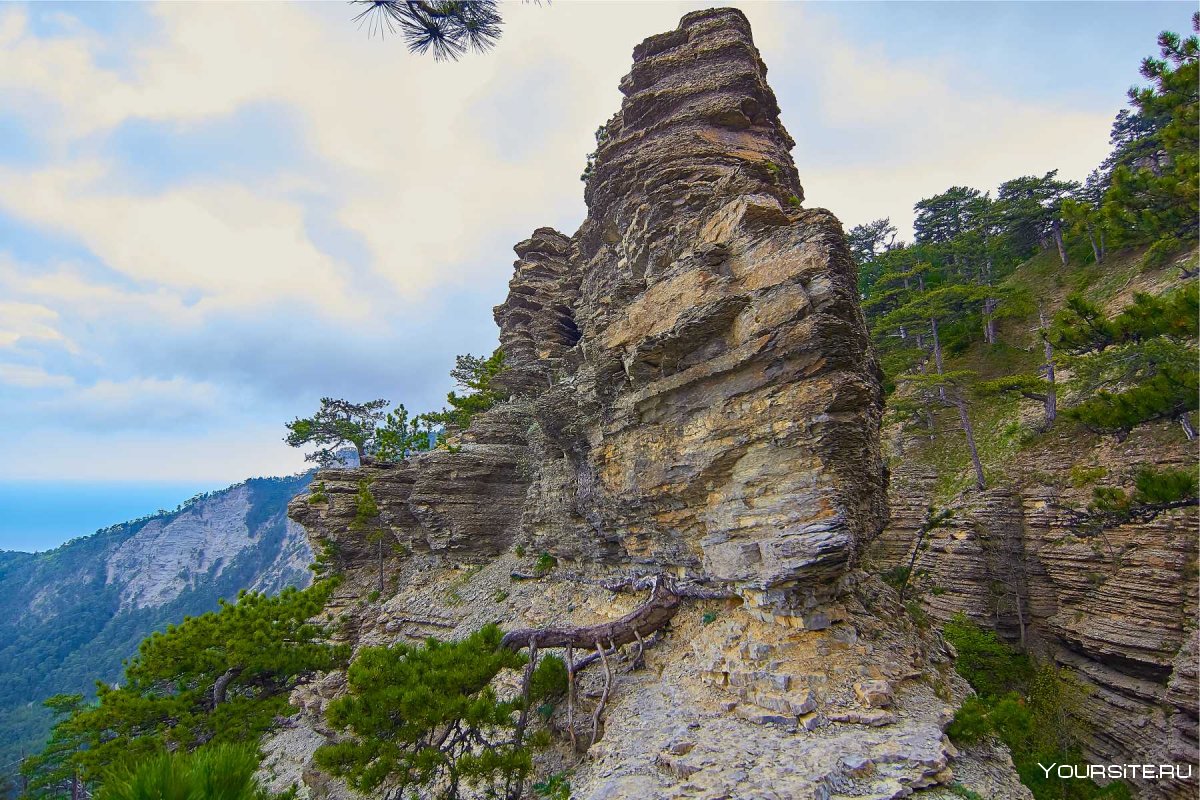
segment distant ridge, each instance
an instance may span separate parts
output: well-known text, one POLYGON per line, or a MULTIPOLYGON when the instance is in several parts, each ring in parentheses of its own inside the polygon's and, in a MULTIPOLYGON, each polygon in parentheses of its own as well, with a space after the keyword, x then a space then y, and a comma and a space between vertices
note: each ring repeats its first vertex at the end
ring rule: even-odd
POLYGON ((48 716, 39 703, 54 693, 92 692, 95 680, 117 681, 123 660, 132 655, 143 638, 166 625, 217 608, 219 598, 234 598, 242 588, 273 593, 287 586, 308 586, 312 554, 302 529, 286 517, 287 502, 309 484, 312 473, 278 478, 253 478, 221 490, 198 494, 177 507, 108 527, 41 553, 0 551, 0 773, 13 771, 22 753, 37 752, 48 730, 48 716))

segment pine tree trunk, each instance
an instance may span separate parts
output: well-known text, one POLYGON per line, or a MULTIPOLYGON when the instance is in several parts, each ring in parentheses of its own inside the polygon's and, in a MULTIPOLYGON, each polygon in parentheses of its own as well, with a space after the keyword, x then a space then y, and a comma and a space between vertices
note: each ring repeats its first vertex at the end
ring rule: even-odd
POLYGON ((1045 425, 1047 429, 1053 426, 1057 413, 1057 393, 1053 346, 1046 335, 1047 323, 1043 309, 1039 306, 1039 326, 1042 333, 1045 360, 1044 367, 1047 383, 1044 405, 1045 409, 1045 425))
MULTIPOLYGON (((996 343, 996 329, 994 315, 998 302, 996 298, 987 297, 984 301, 984 314, 985 320, 984 331, 986 344, 992 345, 996 343)), ((993 264, 990 254, 985 261, 984 284, 990 288, 992 280, 993 264)), ((985 240, 985 247, 988 245, 985 240)))
POLYGON ((231 667, 218 677, 214 684, 212 692, 213 702, 214 709, 226 700, 226 695, 229 684, 243 671, 243 667, 231 667))
POLYGON ((1098 264, 1102 262, 1103 258, 1100 248, 1098 246, 1096 238, 1093 229, 1089 226, 1087 229, 1089 241, 1093 250, 1095 262, 1098 264))
POLYGON ((1065 249, 1062 231, 1061 221, 1056 219, 1052 224, 1052 230, 1053 236, 1061 261, 1064 266, 1068 264, 1068 257, 1065 249))
MULTIPOLYGON (((938 325, 936 317, 930 317, 932 345, 936 369, 939 376, 944 374, 944 366, 943 359, 938 332, 938 325)), ((939 397, 944 403, 947 398, 944 386, 939 386, 939 397)))
POLYGON ((956 391, 953 402, 958 411, 966 439, 976 477, 976 485, 979 490, 984 490, 986 486, 983 469, 979 456, 974 435, 973 426, 970 420, 966 400, 956 391))

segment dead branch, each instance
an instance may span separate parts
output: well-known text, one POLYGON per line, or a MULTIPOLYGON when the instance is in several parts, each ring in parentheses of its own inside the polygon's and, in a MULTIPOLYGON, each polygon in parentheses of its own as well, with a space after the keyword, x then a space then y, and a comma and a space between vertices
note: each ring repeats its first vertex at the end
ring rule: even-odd
MULTIPOLYGON (((573 665, 573 672, 579 672, 583 670, 600 659, 600 652, 593 652, 581 659, 573 665)), ((612 656, 617 652, 615 648, 605 651, 605 656, 612 656)))
POLYGON ((515 630, 508 633, 502 639, 501 646, 513 650, 519 650, 527 645, 531 637, 536 637, 540 647, 565 647, 569 644, 584 647, 591 647, 593 643, 607 641, 614 647, 635 641, 639 634, 644 635, 659 631, 670 622, 677 612, 682 597, 671 583, 662 576, 655 576, 651 581, 651 593, 647 601, 633 611, 617 620, 592 626, 578 627, 515 630))
MULTIPOLYGON (((531 636, 528 642, 529 652, 529 659, 524 673, 522 689, 522 702, 515 735, 515 742, 517 746, 521 746, 527 724, 530 701, 531 684, 538 656, 538 645, 536 636, 531 636)), ((522 796, 524 785, 523 778, 517 777, 515 787, 510 787, 507 800, 518 800, 522 796)))
POLYGON ((645 644, 640 634, 635 629, 635 635, 637 638, 638 649, 634 657, 631 662, 631 669, 636 670, 642 665, 645 648, 645 644))

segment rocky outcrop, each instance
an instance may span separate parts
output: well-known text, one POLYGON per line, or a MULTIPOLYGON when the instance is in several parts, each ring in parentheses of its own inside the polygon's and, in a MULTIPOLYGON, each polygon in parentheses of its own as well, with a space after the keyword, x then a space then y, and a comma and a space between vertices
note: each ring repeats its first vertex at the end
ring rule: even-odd
MULTIPOLYGON (((266 527, 255 520, 256 514, 267 518, 267 522, 283 526, 282 535, 272 542, 278 549, 254 555, 260 561, 243 587, 248 590, 273 592, 290 585, 307 585, 311 577, 307 568, 313 559, 303 529, 293 521, 279 517, 289 497, 276 498, 266 513, 255 493, 256 483, 246 482, 190 505, 178 513, 151 518, 105 559, 105 584, 118 588, 121 611, 164 606, 202 583, 221 581, 222 574, 246 554, 257 550, 266 527)), ((304 481, 293 481, 292 491, 300 491, 304 481)))
MULTIPOLYGON (((579 559, 614 553, 646 565, 687 569, 733 584, 784 606, 836 579, 876 533, 883 518, 884 477, 877 446, 881 393, 854 291, 854 274, 839 225, 827 212, 799 208, 802 191, 788 152, 791 144, 743 16, 727 11, 688 15, 676 31, 649 39, 636 49, 634 68, 620 86, 627 99, 606 126, 587 188, 589 216, 573 239, 566 267, 565 240, 543 230, 517 249, 521 256, 507 302, 495 311, 503 343, 532 341, 554 378, 531 393, 540 436, 533 492, 547 502, 531 504, 527 529, 533 542, 559 557, 579 559), (528 324, 532 296, 544 317, 535 327, 528 324)), ((526 374, 518 348, 513 369, 526 374)))
MULTIPOLYGON (((1120 525, 1089 536, 1072 526, 1067 508, 1086 508, 1096 485, 1127 486, 1134 465, 1152 464, 1162 468, 1195 468, 1195 451, 1174 426, 1160 425, 1138 429, 1123 443, 1073 432, 1050 435, 1020 453, 1006 472, 1008 477, 986 492, 964 495, 949 505, 956 513, 949 525, 931 532, 914 565, 915 582, 929 615, 942 622, 960 612, 1070 669, 1085 688, 1078 702, 1084 751, 1093 763, 1190 764, 1198 775, 1196 656, 1198 523, 1196 509, 1173 511, 1146 523, 1120 525)), ((892 522, 874 546, 873 557, 879 567, 907 564, 933 494, 935 474, 913 450, 892 475, 892 522)), ((1197 784, 1190 782, 1136 781, 1141 797, 1156 798, 1194 796, 1197 784)))
MULTIPOLYGON (((568 630, 556 642, 622 619, 641 601, 599 587, 614 578, 659 575, 706 591, 654 617, 652 640, 613 657, 619 673, 597 742, 572 777, 575 797, 899 798, 917 791, 944 797, 955 779, 995 797, 1026 797, 1003 753, 959 754, 942 733, 966 690, 938 636, 911 623, 892 591, 857 566, 886 519, 886 476, 879 452, 880 378, 857 301, 854 270, 839 222, 825 210, 802 208, 803 194, 766 72, 740 11, 721 9, 688 14, 675 31, 650 38, 636 48, 621 110, 606 124, 587 185, 588 217, 572 238, 543 227, 519 245, 508 297, 496 310, 511 400, 479 416, 444 449, 399 463, 320 473, 325 496, 293 500, 290 513, 333 553, 346 578, 329 610, 356 645, 462 635, 484 624, 568 630), (368 480, 395 548, 386 549, 395 595, 367 604, 377 552, 351 524, 359 482, 368 480)), ((335 674, 296 693, 303 713, 266 744, 274 775, 302 775, 312 797, 342 791, 300 762, 326 734, 319 711, 341 690, 335 674)))

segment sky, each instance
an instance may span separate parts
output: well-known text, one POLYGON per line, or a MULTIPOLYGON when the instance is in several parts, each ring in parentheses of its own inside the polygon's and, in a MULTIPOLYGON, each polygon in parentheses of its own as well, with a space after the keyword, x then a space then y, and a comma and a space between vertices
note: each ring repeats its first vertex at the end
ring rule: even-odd
MULTIPOLYGON (((695 3, 557 1, 506 5, 504 35, 495 51, 445 64, 408 54, 399 39, 368 39, 345 3, 5 3, 0 13, 0 547, 41 547, 251 476, 303 470, 302 455, 282 443, 283 422, 315 410, 319 397, 386 398, 420 411, 442 405, 455 353, 489 353, 497 341, 490 308, 504 299, 517 243, 541 225, 572 233, 585 216, 580 177, 595 129, 619 107, 618 83, 639 40, 674 27, 695 3), (115 507, 81 497, 124 497, 115 507)), ((1193 5, 1183 2, 756 3, 739 3, 751 20, 789 131, 808 206, 827 207, 849 226, 887 215, 907 235, 913 202, 956 184, 991 189, 1007 178, 1053 170, 1080 180, 1107 154, 1108 130, 1160 29, 1187 30, 1193 5)))

